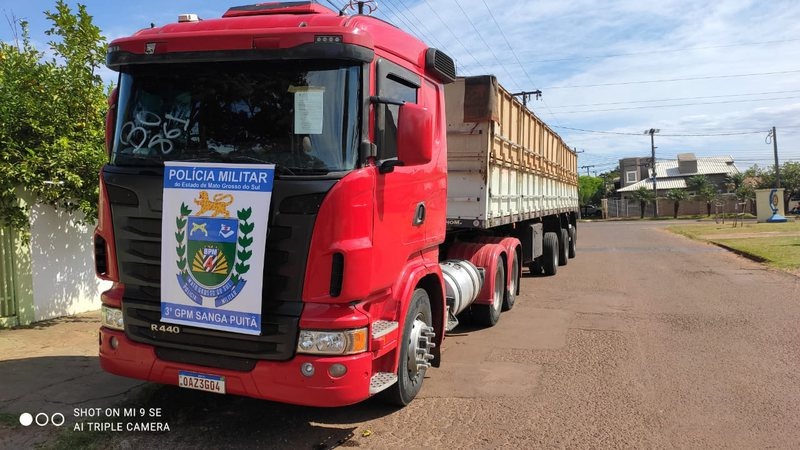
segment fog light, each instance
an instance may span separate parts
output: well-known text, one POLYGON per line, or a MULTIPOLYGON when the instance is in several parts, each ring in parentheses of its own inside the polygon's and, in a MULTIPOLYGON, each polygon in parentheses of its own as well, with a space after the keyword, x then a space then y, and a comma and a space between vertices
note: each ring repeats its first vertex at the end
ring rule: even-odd
POLYGON ((118 348, 119 344, 118 340, 116 337, 112 336, 109 341, 111 348, 115 350, 118 348))
POLYGON ((313 375, 314 375, 315 371, 314 365, 311 363, 303 363, 301 367, 301 372, 304 376, 309 377, 313 375))
POLYGON ((346 366, 342 364, 337 363, 332 365, 328 368, 328 372, 331 377, 338 378, 343 376, 346 374, 347 370, 346 366))

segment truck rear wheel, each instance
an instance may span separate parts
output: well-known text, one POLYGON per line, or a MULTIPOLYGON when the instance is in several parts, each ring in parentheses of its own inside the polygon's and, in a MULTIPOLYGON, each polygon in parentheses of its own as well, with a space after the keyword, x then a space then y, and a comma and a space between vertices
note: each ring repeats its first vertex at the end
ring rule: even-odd
POLYGON ((384 399, 394 405, 404 406, 410 403, 420 391, 426 371, 433 357, 430 351, 435 345, 433 339, 435 335, 432 325, 432 316, 429 295, 424 289, 416 289, 413 295, 406 315, 402 341, 400 351, 398 369, 398 381, 394 385, 383 391, 384 399))
POLYGON ((545 274, 550 276, 556 274, 559 263, 559 248, 558 235, 554 232, 545 232, 543 239, 543 255, 541 256, 543 269, 545 274))
POLYGON ((568 261, 569 231, 565 228, 561 228, 559 236, 559 258, 558 265, 563 266, 567 265, 568 261))
POLYGON ((569 236, 568 257, 571 258, 575 258, 576 254, 577 229, 573 226, 569 228, 568 234, 569 232, 569 236))
POLYGON ((513 255, 508 257, 513 257, 513 261, 511 265, 510 281, 503 300, 502 310, 505 311, 512 309, 514 305, 518 288, 519 276, 520 271, 518 258, 513 255))
POLYGON ((506 280, 504 267, 502 258, 498 257, 494 278, 494 287, 493 300, 492 304, 486 305, 484 304, 472 305, 471 309, 473 319, 478 323, 487 326, 494 326, 499 319, 502 307, 503 297, 506 287, 505 279, 506 280))

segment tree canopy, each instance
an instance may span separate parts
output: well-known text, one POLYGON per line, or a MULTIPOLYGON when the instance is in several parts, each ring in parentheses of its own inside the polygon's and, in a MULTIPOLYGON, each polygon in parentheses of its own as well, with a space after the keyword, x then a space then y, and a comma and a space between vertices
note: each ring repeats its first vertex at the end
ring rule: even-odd
POLYGON ((79 4, 75 12, 62 0, 57 0, 54 11, 44 12, 52 27, 45 33, 50 37, 48 57, 32 45, 27 22, 19 21, 12 25, 19 28, 20 38, 12 42, 0 42, 0 173, 0 224, 22 229, 27 226, 27 212, 18 205, 19 189, 29 192, 36 201, 71 211, 81 210, 89 221, 96 217, 98 171, 106 159, 104 148, 104 121, 107 89, 98 73, 106 54, 105 39, 84 6, 79 4))
POLYGON ((598 204, 605 194, 604 181, 601 177, 581 176, 579 178, 579 196, 581 205, 598 204))

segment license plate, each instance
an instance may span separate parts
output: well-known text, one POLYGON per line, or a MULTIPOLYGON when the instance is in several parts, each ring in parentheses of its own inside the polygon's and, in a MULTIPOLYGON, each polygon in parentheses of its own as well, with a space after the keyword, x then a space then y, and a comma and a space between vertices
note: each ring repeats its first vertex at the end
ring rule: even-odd
POLYGON ((180 371, 179 374, 178 383, 179 387, 204 391, 222 394, 226 394, 225 383, 225 378, 221 376, 198 373, 186 371, 180 371))

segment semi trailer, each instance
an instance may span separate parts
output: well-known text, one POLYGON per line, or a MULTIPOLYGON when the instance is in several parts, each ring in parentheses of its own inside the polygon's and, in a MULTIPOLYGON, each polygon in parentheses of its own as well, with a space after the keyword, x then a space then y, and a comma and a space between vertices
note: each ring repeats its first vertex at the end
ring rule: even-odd
POLYGON ((456 77, 454 59, 390 24, 366 14, 346 15, 309 1, 231 7, 220 19, 203 20, 192 14, 181 14, 176 23, 145 29, 109 44, 106 65, 120 74, 109 100, 106 137, 109 160, 100 173, 99 217, 94 239, 97 276, 114 283, 102 296, 102 325, 98 333, 101 368, 113 374, 188 388, 312 406, 338 406, 356 403, 378 394, 397 405, 409 404, 420 390, 428 369, 442 364, 441 341, 463 318, 491 327, 516 303, 523 267, 534 274, 552 275, 576 253, 578 215, 577 156, 560 137, 490 76, 456 77))

